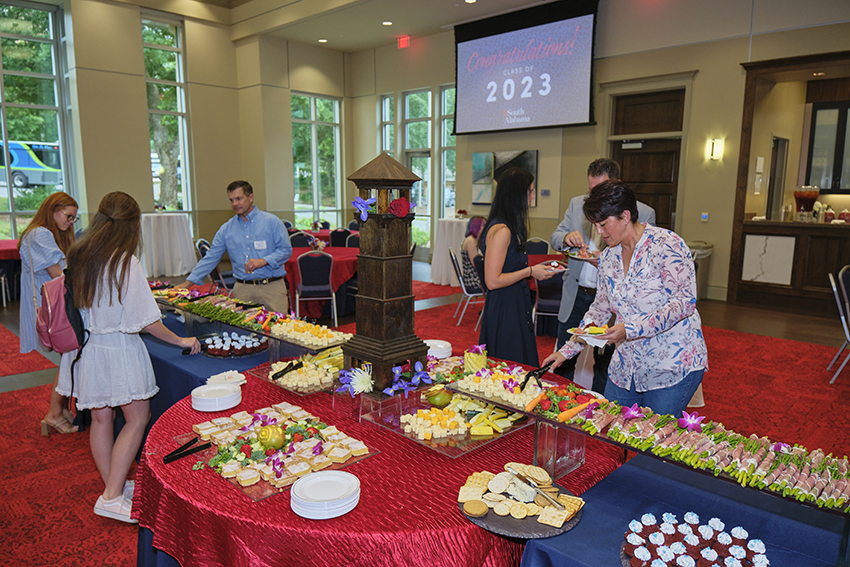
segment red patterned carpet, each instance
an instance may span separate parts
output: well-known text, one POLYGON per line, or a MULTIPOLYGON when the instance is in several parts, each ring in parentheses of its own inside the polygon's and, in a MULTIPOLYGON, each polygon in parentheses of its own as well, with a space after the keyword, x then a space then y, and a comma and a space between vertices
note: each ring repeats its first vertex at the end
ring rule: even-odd
POLYGON ((0 376, 5 376, 47 369, 56 367, 56 365, 42 355, 36 352, 31 352, 24 355, 20 354, 20 343, 17 335, 0 325, 0 376))
POLYGON ((0 418, 7 432, 15 432, 3 436, 0 444, 5 461, 0 470, 0 530, 6 543, 0 547, 0 565, 55 566, 94 565, 130 567, 136 563, 137 529, 133 526, 96 516, 92 509, 103 485, 90 454, 88 432, 77 434, 40 436, 39 422, 46 410, 50 385, 0 394, 0 418))
POLYGON ((462 293, 461 287, 439 285, 427 282, 413 280, 413 294, 417 300, 429 299, 433 298, 462 293))

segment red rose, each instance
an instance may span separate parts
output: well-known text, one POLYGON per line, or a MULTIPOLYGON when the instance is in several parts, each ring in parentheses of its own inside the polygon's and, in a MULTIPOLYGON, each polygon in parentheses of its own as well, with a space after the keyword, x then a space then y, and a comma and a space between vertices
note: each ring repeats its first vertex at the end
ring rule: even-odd
POLYGON ((410 203, 406 198, 402 197, 395 200, 390 204, 388 209, 389 213, 397 217, 402 218, 407 216, 410 210, 410 203))

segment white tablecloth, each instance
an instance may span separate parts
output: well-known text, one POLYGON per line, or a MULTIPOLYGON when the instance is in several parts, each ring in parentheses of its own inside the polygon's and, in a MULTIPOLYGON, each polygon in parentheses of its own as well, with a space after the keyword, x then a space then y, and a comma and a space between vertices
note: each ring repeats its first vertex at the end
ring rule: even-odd
POLYGON ((437 220, 436 229, 432 251, 431 274, 432 284, 457 286, 461 285, 455 274, 448 251, 449 246, 454 252, 460 264, 461 260, 460 255, 461 246, 465 236, 468 219, 459 219, 450 218, 437 220))
POLYGON ((186 275, 192 271, 197 263, 196 251, 193 245, 188 216, 183 212, 173 214, 143 214, 141 218, 142 247, 141 262, 147 277, 172 276, 186 275))

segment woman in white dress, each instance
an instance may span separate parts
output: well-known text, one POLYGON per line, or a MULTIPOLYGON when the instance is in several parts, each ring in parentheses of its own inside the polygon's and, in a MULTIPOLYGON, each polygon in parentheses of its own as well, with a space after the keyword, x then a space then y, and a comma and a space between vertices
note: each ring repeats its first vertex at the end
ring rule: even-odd
MULTIPOLYGON (((49 351, 40 341, 36 332, 36 309, 41 305, 41 288, 47 281, 60 275, 65 267, 66 255, 74 242, 73 224, 77 219, 78 204, 69 194, 58 192, 50 195, 44 200, 31 221, 21 235, 18 245, 22 264, 21 281, 20 322, 19 328, 21 353, 36 351, 44 353, 49 351)), ((41 422, 41 434, 47 436, 51 428, 61 433, 70 433, 78 431, 77 427, 72 425, 73 415, 68 407, 68 399, 57 393, 56 389, 59 373, 57 369, 52 390, 48 412, 41 422)))
POLYGON ((139 333, 143 328, 155 337, 182 348, 190 348, 193 355, 201 351, 196 337, 180 338, 165 327, 139 261, 134 255, 140 240, 140 208, 132 197, 122 192, 112 192, 104 197, 90 226, 68 254, 69 272, 75 302, 81 310, 83 321, 90 334, 72 378, 64 357, 74 357, 75 353, 63 354, 58 391, 64 395, 75 394, 78 409, 91 409, 92 419, 90 438, 91 452, 106 487, 93 508, 96 514, 130 523, 137 522, 131 518, 132 492, 125 485, 128 472, 141 444, 150 415, 149 399, 158 392, 149 355, 139 333), (121 407, 127 422, 116 438, 112 439, 116 407, 121 407))

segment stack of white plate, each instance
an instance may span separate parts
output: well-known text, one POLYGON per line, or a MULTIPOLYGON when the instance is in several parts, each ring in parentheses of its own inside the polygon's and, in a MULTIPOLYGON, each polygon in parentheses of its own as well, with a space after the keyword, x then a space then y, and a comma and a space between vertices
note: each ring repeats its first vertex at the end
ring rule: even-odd
POLYGON ((346 514, 358 505, 360 494, 360 483, 358 478, 349 473, 341 471, 320 471, 307 474, 294 483, 291 489, 291 509, 298 515, 305 518, 318 520, 334 518, 346 514))
POLYGON ((215 412, 233 408, 241 402, 241 388, 239 385, 222 383, 220 384, 209 384, 195 388, 191 393, 192 404, 194 410, 206 412, 215 412))
POLYGON ((440 359, 444 359, 450 357, 452 352, 452 345, 446 341, 438 340, 426 340, 424 341, 429 347, 428 355, 440 359))

